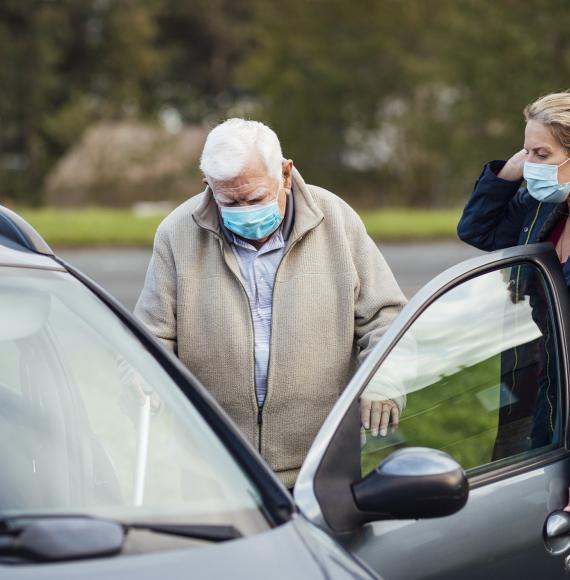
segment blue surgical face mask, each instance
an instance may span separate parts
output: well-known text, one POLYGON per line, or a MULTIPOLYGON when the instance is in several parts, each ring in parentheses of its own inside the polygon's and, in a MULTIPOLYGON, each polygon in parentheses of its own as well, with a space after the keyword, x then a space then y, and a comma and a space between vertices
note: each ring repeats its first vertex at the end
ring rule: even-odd
POLYGON ((566 200, 570 192, 570 183, 560 184, 558 180, 558 168, 570 160, 570 158, 559 165, 546 164, 525 162, 523 174, 526 181, 528 190, 531 196, 537 200, 542 202, 553 203, 560 203, 566 200))
POLYGON ((220 210, 224 225, 230 230, 236 234, 246 239, 253 240, 259 240, 267 237, 276 230, 283 218, 280 214, 277 200, 266 204, 249 206, 229 207, 221 207, 220 210))

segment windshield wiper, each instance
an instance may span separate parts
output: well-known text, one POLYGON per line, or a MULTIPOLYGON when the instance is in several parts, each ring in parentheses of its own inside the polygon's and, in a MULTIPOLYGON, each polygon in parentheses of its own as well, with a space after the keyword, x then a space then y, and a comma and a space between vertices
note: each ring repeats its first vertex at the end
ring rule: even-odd
POLYGON ((106 557, 116 555, 122 551, 126 536, 129 530, 147 530, 155 533, 172 535, 213 542, 222 542, 242 537, 241 533, 232 525, 187 524, 176 524, 145 522, 124 523, 85 515, 61 514, 63 515, 39 514, 17 516, 0 519, 0 557, 13 557, 42 562, 64 561, 87 558, 106 557))
POLYGON ((137 522, 130 524, 125 524, 126 529, 138 529, 147 530, 158 533, 180 536, 214 542, 222 542, 242 537, 242 535, 233 525, 185 524, 167 524, 147 522, 137 522))

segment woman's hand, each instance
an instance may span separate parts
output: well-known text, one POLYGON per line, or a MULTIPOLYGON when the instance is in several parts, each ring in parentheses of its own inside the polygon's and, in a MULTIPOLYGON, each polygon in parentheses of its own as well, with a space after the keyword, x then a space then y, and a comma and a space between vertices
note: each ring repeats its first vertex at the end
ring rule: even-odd
POLYGON ((523 173, 524 163, 527 157, 528 153, 526 149, 522 149, 509 159, 497 176, 502 179, 512 181, 517 181, 523 178, 523 173))

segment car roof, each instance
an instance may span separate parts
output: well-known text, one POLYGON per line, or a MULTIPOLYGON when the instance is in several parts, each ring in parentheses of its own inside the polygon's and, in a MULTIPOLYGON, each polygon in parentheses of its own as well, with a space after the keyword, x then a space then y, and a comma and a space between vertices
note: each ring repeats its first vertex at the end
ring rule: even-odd
POLYGON ((0 266, 19 267, 66 271, 64 267, 59 264, 55 259, 54 253, 46 242, 34 228, 19 215, 0 204, 0 266))

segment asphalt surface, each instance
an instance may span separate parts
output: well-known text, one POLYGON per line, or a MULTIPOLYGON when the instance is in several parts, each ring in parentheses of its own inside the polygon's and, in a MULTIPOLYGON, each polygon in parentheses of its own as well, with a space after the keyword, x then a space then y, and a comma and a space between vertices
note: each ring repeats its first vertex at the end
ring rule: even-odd
MULTIPOLYGON (((107 249, 68 249, 59 251, 58 255, 79 269, 106 289, 128 308, 132 310, 140 293, 151 254, 149 249, 138 249, 111 248, 107 249)), ((381 244, 380 249, 394 273, 405 294, 410 297, 427 282, 436 275, 451 266, 481 253, 477 250, 460 242, 437 242, 438 243, 390 244, 381 244)))

